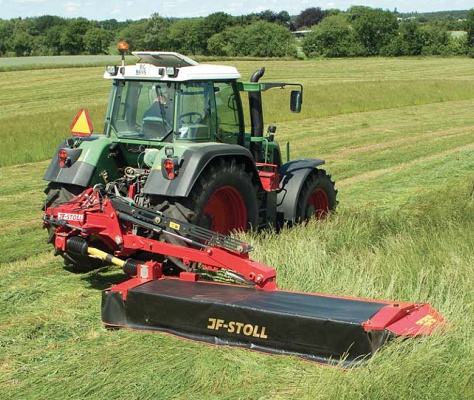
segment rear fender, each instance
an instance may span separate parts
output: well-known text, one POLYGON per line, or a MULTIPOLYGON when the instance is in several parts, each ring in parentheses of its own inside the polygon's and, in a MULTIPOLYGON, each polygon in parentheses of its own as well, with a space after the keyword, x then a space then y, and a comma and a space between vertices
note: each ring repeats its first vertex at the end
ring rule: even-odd
POLYGON ((325 161, 321 159, 302 159, 290 161, 282 166, 279 171, 281 177, 280 182, 280 190, 277 196, 277 212, 283 213, 285 221, 294 221, 296 217, 296 211, 298 199, 303 185, 309 174, 318 166, 325 164, 325 161))
POLYGON ((70 148, 66 139, 59 145, 47 170, 43 178, 44 180, 64 184, 69 184, 87 187, 97 183, 98 179, 96 172, 98 168, 103 168, 113 172, 115 165, 107 165, 114 162, 108 157, 111 141, 104 136, 98 136, 94 135, 89 138, 83 138, 80 145, 74 152, 79 154, 69 167, 60 168, 59 163, 58 153, 61 148, 70 148))
POLYGON ((235 158, 240 162, 246 164, 246 168, 252 173, 261 190, 263 191, 252 156, 249 150, 239 145, 219 144, 208 144, 210 145, 195 146, 191 147, 184 152, 181 158, 180 166, 178 175, 172 180, 166 179, 161 170, 161 165, 155 165, 148 178, 142 192, 149 195, 155 195, 171 197, 187 197, 199 177, 210 162, 215 159, 220 157, 229 158, 235 158))

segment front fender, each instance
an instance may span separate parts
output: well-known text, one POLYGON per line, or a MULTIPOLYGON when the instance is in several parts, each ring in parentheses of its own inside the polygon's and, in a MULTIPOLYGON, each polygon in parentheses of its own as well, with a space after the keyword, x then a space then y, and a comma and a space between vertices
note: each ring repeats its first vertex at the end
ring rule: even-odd
POLYGON ((303 185, 308 175, 318 166, 325 164, 325 161, 321 159, 302 159, 291 161, 283 165, 279 171, 281 179, 280 180, 280 190, 277 196, 277 212, 284 213, 284 221, 294 221, 296 217, 296 211, 298 199, 303 185))

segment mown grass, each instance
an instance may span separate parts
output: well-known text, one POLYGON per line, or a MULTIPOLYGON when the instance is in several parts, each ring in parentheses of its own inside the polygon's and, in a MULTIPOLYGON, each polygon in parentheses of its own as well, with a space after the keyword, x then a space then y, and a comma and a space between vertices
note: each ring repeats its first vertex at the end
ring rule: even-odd
MULTIPOLYGON (((12 85, 12 98, 0 93, 0 142, 15 137, 6 157, 0 158, 3 180, 0 191, 0 399, 26 398, 235 399, 455 399, 474 398, 474 340, 471 333, 474 322, 474 125, 472 110, 474 105, 473 74, 470 59, 370 60, 301 62, 267 62, 267 79, 303 81, 306 85, 304 113, 296 116, 284 112, 287 105, 267 95, 267 122, 279 123, 278 140, 292 142, 292 157, 321 157, 327 160, 326 168, 336 181, 340 202, 337 214, 327 220, 273 233, 243 236, 257 247, 251 257, 277 269, 279 286, 283 289, 406 301, 430 302, 450 322, 446 330, 424 339, 392 342, 361 368, 346 371, 288 357, 266 355, 233 348, 213 347, 160 334, 126 331, 105 331, 100 322, 100 290, 124 279, 122 272, 109 268, 87 274, 72 274, 61 268, 62 261, 52 255, 41 226, 42 176, 49 156, 66 133, 78 107, 94 108, 93 117, 99 126, 109 86, 101 80, 102 68, 24 72, 22 84, 12 85), (27 89, 43 99, 42 106, 19 107, 27 89), (350 98, 360 85, 361 105, 350 98), (34 163, 25 163, 25 150, 37 157, 34 163), (57 79, 48 85, 39 81, 42 75, 57 79), (331 106, 326 106, 321 96, 324 91, 331 106), (37 155, 33 149, 44 149, 43 155, 37 155), (2 129, 8 119, 9 131, 2 129)), ((248 60, 237 65, 246 76, 262 64, 248 60)), ((3 85, 19 80, 13 71, 0 75, 3 85)))
MULTIPOLYGON (((384 113, 359 115, 359 126, 343 125, 342 120, 336 124, 322 117, 348 115, 355 113, 398 108, 408 134, 425 120, 435 118, 439 121, 437 103, 445 107, 447 102, 453 102, 451 109, 456 112, 459 102, 474 99, 474 73, 469 59, 397 59, 393 60, 379 59, 369 60, 351 60, 303 61, 288 62, 268 60, 256 61, 239 61, 235 63, 245 80, 258 68, 265 65, 267 69, 264 80, 299 82, 305 86, 304 104, 302 114, 289 113, 289 91, 281 92, 276 88, 264 94, 266 122, 281 124, 277 136, 280 141, 289 140, 297 146, 296 135, 304 139, 310 136, 317 144, 331 129, 337 141, 340 134, 357 137, 353 132, 370 126, 375 122, 384 124, 384 113), (432 109, 422 110, 416 116, 405 115, 412 112, 417 114, 417 106, 432 105, 432 109)), ((0 154, 0 166, 40 161, 50 158, 58 143, 69 134, 69 128, 78 110, 82 108, 89 109, 96 133, 101 132, 110 85, 110 81, 102 79, 104 67, 89 67, 7 72, 0 74, 0 84, 7 89, 0 93, 0 137, 4 150, 0 154), (18 146, 18 143, 28 143, 28 146, 18 146)), ((468 118, 470 104, 465 104, 462 113, 464 120, 468 118)))
MULTIPOLYGON (((49 56, 27 57, 20 57, 0 58, 0 72, 13 71, 39 70, 46 69, 71 68, 112 65, 117 63, 119 56, 103 55, 95 55, 93 56, 83 55, 77 56, 49 56)), ((128 62, 135 60, 135 56, 126 56, 128 62)))

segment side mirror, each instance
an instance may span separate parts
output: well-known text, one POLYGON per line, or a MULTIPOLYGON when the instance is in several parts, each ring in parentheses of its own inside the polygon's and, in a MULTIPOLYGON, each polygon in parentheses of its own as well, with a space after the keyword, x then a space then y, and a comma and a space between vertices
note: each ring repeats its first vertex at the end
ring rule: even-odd
POLYGON ((297 113, 301 112, 302 102, 302 93, 303 92, 294 90, 295 91, 291 91, 290 102, 290 110, 295 113, 297 113))

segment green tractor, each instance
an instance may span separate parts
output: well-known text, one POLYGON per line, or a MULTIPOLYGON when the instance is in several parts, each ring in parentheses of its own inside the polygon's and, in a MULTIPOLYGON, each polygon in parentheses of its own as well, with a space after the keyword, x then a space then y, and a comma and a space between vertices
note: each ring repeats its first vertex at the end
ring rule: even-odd
MULTIPOLYGON (((336 191, 329 175, 319 167, 325 163, 320 159, 300 159, 283 162, 279 145, 274 139, 276 127, 270 125, 265 136, 261 92, 269 89, 291 87, 289 99, 291 112, 301 112, 303 89, 299 84, 258 82, 264 73, 264 68, 255 72, 249 82, 243 82, 237 69, 229 66, 205 65, 177 53, 167 52, 133 52, 140 60, 134 65, 125 65, 122 50, 122 65, 107 67, 104 77, 111 80, 112 84, 103 134, 93 134, 86 111, 82 110, 71 128, 72 136, 61 143, 44 177, 49 183, 45 191, 47 195, 44 207, 56 206, 69 200, 89 187, 100 185, 130 199, 139 206, 161 211, 174 218, 185 220, 223 234, 236 230, 261 229, 269 227, 279 228, 286 223, 303 222, 313 217, 322 218, 336 208, 336 191), (246 132, 241 92, 248 92, 251 126, 250 133, 246 132)), ((90 269, 96 267, 90 260, 63 253, 64 260, 74 269, 90 269)), ((96 247, 108 248, 107 243, 95 243, 96 247)), ((50 229, 50 238, 54 238, 54 229, 50 229)))

